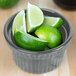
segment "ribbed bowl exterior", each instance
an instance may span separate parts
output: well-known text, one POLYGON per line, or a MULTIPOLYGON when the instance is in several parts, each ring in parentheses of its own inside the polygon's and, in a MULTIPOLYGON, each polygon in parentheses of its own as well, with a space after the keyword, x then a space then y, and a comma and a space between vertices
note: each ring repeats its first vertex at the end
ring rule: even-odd
POLYGON ((16 63, 19 67, 25 71, 32 73, 45 73, 51 71, 57 67, 57 65, 58 67, 61 62, 63 58, 65 50, 61 50, 61 52, 54 53, 50 54, 40 55, 34 55, 34 56, 27 54, 21 53, 17 51, 13 50, 15 51, 12 50, 13 58, 16 63))

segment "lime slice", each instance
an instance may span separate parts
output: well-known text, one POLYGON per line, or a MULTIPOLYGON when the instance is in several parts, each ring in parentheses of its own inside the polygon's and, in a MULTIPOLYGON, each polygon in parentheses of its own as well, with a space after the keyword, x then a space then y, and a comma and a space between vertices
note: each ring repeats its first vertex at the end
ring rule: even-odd
POLYGON ((44 17, 42 10, 37 6, 32 4, 28 3, 27 12, 27 16, 26 14, 27 21, 26 19, 27 23, 27 28, 28 30, 26 31, 31 32, 35 31, 35 29, 36 29, 43 23, 44 17))
POLYGON ((25 16, 25 11, 23 10, 21 10, 16 16, 13 23, 12 30, 13 34, 13 36, 16 30, 17 29, 22 32, 26 33, 26 29, 25 16))
POLYGON ((21 31, 16 31, 14 37, 14 41, 15 39, 16 44, 22 48, 29 50, 36 51, 40 51, 44 50, 48 43, 47 42, 47 41, 42 40, 33 36, 29 34, 20 32, 21 31))
POLYGON ((44 21, 42 25, 47 25, 52 26, 58 28, 62 25, 63 21, 61 18, 57 17, 45 17, 44 21))
POLYGON ((58 29, 51 26, 42 26, 36 30, 35 33, 39 38, 44 40, 48 42, 48 47, 50 48, 54 48, 60 45, 62 41, 62 37, 61 34, 58 29))

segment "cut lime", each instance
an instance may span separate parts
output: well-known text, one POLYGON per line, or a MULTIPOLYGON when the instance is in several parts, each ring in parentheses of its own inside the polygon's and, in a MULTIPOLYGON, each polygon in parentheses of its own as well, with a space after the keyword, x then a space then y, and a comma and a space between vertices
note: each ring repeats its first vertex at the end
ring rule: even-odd
POLYGON ((13 23, 12 30, 13 34, 13 36, 16 30, 17 29, 22 32, 26 33, 26 29, 25 16, 25 11, 23 10, 21 10, 16 16, 13 23))
POLYGON ((36 51, 40 51, 44 50, 48 43, 48 42, 35 37, 30 35, 31 34, 24 33, 17 31, 16 30, 14 37, 14 41, 15 39, 16 44, 22 48, 29 50, 36 51))
POLYGON ((32 4, 28 3, 27 12, 26 16, 27 20, 26 19, 27 23, 27 28, 28 30, 26 31, 31 32, 35 31, 35 29, 36 29, 43 23, 44 17, 42 10, 37 6, 32 4))
POLYGON ((35 33, 39 38, 44 40, 48 42, 48 46, 49 48, 53 48, 61 44, 62 40, 62 38, 61 34, 58 29, 51 26, 41 26, 41 27, 37 29, 35 33))
POLYGON ((44 21, 42 25, 47 25, 52 26, 58 28, 62 25, 63 21, 61 18, 57 17, 46 17, 45 16, 44 21))

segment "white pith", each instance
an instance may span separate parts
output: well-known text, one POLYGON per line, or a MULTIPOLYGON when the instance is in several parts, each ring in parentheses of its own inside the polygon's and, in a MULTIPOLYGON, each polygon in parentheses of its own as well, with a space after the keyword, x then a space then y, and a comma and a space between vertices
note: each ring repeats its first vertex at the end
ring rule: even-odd
POLYGON ((56 22, 51 26, 54 26, 57 22, 58 24, 58 22, 60 18, 57 18, 56 22))

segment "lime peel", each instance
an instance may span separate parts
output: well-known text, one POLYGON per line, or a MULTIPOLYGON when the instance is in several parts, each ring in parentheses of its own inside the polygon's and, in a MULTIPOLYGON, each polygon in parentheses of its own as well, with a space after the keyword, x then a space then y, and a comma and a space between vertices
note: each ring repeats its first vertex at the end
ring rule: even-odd
POLYGON ((14 39, 17 45, 22 48, 29 50, 36 51, 43 51, 48 44, 48 42, 44 40, 42 40, 31 35, 26 33, 23 33, 17 30, 14 36, 14 39))

